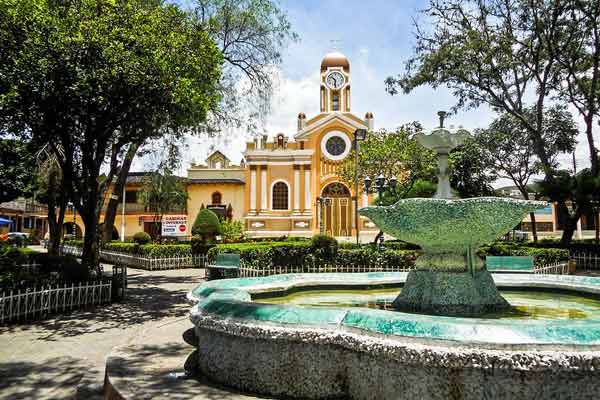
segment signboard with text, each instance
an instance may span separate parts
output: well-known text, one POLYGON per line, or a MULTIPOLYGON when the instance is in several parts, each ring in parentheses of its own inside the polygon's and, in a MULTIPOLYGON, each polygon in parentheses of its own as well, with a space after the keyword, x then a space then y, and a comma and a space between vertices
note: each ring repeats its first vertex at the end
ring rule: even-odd
POLYGON ((187 223, 187 215, 167 215, 162 217, 162 236, 170 236, 174 237, 181 236, 188 236, 187 223))

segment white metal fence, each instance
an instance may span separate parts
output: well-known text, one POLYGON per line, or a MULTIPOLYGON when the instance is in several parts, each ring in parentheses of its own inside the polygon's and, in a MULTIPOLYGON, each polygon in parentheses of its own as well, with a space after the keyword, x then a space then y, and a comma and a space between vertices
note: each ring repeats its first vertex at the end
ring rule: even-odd
POLYGON ((576 261, 577 269, 590 269, 595 270, 600 269, 600 256, 595 254, 583 252, 574 252, 570 257, 576 261))
MULTIPOLYGON (((207 257, 203 255, 187 255, 176 257, 146 257, 119 252, 106 250, 100 250, 100 258, 107 263, 126 265, 132 267, 149 270, 162 270, 188 268, 205 268, 207 261, 207 257)), ((61 246, 61 253, 71 255, 78 257, 82 256, 82 248, 74 246, 61 246)))
POLYGON ((568 274, 568 262, 561 263, 557 263, 548 265, 535 266, 533 270, 534 274, 555 274, 564 275, 568 274))
POLYGON ((94 305, 106 303, 110 303, 112 291, 112 284, 109 280, 105 282, 91 282, 68 285, 59 285, 15 291, 3 292, 0 298, 0 323, 30 319, 42 317, 50 313, 67 311, 89 305, 94 305))
POLYGON ((414 266, 407 267, 401 266, 360 265, 338 265, 334 264, 320 265, 289 266, 256 267, 242 263, 240 270, 240 277, 255 277, 293 273, 348 273, 371 272, 407 272, 414 268, 414 266))

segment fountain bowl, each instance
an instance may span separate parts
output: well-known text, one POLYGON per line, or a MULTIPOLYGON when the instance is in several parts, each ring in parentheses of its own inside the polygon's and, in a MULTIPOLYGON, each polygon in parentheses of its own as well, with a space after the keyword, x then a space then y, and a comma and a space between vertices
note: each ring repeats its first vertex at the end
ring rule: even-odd
POLYGON ((525 214, 547 206, 547 202, 495 197, 482 197, 462 199, 413 198, 401 200, 390 206, 372 206, 361 208, 358 213, 369 218, 382 230, 398 239, 419 245, 426 253, 443 253, 456 252, 463 253, 469 248, 475 249, 486 243, 492 242, 518 224, 525 214))

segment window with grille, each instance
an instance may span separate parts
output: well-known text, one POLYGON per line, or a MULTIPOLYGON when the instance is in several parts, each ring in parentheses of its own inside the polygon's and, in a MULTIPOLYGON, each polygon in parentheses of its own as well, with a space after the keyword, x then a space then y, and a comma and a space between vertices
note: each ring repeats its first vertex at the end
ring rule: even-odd
POLYGON ((272 210, 288 210, 288 187, 286 183, 282 182, 278 182, 273 186, 272 193, 272 210))

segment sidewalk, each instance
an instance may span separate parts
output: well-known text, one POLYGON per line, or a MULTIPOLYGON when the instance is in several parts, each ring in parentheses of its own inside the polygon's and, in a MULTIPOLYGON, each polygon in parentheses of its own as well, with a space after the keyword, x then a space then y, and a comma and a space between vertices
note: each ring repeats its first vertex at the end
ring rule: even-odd
POLYGON ((191 325, 188 318, 189 305, 185 299, 185 293, 201 282, 204 276, 204 269, 190 269, 159 271, 146 271, 129 268, 127 299, 121 303, 54 316, 45 320, 4 326, 0 326, 0 399, 56 399, 71 398, 75 395, 77 387, 92 387, 99 388, 103 381, 105 358, 115 346, 148 342, 157 343, 182 342, 181 336, 191 325))

